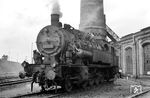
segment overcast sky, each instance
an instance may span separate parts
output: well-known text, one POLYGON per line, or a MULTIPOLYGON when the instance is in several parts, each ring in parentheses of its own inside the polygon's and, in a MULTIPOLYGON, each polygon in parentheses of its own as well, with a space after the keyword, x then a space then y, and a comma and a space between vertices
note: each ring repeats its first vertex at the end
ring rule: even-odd
MULTIPOLYGON (((10 59, 10 60, 17 61, 21 62, 26 59, 30 62, 31 60, 31 50, 36 48, 35 44, 36 38, 37 35, 41 28, 51 23, 50 22, 51 4, 51 0, 0 0, 0 53, 0 57, 4 54, 9 55, 10 59)), ((128 34, 137 32, 138 31, 143 28, 150 26, 150 5, 149 7, 150 1, 148 0, 104 0, 104 11, 106 15, 106 22, 109 27, 120 37, 121 37, 128 34)), ((62 22, 70 24, 76 28, 78 28, 79 23, 80 11, 80 0, 60 0, 61 11, 63 15, 61 19, 62 22)))

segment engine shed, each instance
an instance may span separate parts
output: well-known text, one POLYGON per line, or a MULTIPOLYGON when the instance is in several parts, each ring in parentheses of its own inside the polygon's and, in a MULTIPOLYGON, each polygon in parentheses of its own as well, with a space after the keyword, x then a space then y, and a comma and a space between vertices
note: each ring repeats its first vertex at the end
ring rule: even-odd
POLYGON ((150 27, 146 27, 135 33, 132 33, 121 38, 120 43, 119 41, 120 47, 120 58, 119 62, 121 67, 124 74, 133 76, 134 77, 145 77, 150 76, 150 27))

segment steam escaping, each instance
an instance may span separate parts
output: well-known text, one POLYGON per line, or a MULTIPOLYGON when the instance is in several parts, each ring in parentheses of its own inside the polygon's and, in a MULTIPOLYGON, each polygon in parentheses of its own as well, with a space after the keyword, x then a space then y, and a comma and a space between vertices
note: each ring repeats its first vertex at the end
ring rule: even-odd
POLYGON ((52 13, 50 14, 58 14, 60 18, 61 16, 62 18, 62 12, 60 11, 60 7, 59 0, 51 0, 51 5, 52 3, 51 7, 52 5, 52 11, 51 9, 52 13))

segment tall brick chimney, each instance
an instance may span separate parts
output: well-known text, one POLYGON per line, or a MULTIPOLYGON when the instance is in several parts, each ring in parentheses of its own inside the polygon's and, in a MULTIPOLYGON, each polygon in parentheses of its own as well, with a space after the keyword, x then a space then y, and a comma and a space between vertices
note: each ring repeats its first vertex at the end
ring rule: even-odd
POLYGON ((80 22, 79 29, 82 31, 92 33, 96 39, 104 39, 105 41, 106 37, 106 29, 105 18, 103 6, 103 0, 81 0, 80 15, 80 22))

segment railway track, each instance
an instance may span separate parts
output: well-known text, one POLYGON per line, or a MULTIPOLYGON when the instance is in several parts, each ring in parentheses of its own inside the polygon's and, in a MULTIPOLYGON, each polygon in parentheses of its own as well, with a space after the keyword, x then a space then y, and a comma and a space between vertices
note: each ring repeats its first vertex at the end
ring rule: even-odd
POLYGON ((0 87, 5 86, 16 84, 28 82, 32 81, 32 78, 27 78, 29 79, 22 79, 12 80, 5 82, 0 83, 0 87))
MULTIPOLYGON (((55 90, 50 89, 52 90, 48 90, 44 92, 41 92, 40 89, 35 88, 35 89, 32 93, 30 90, 30 84, 25 84, 27 85, 15 87, 11 89, 6 89, 6 91, 4 90, 1 94, 3 95, 0 97, 13 98, 39 98, 43 97, 46 98, 44 97, 48 98, 52 98, 58 96, 60 96, 62 92, 60 92, 56 94, 54 91, 55 90), (11 92, 14 91, 16 92, 11 92)), ((5 85, 7 87, 11 86, 10 85, 23 83, 32 81, 32 78, 27 78, 29 79, 23 79, 13 80, 1 83, 0 84, 0 89, 3 89, 3 86, 5 89, 5 85)))
POLYGON ((45 98, 51 98, 60 96, 62 94, 46 94, 39 92, 35 92, 37 93, 32 93, 19 95, 12 97, 10 98, 38 98, 45 97, 43 98, 47 97, 45 98))
POLYGON ((57 97, 65 93, 61 92, 59 92, 55 93, 54 90, 49 90, 44 92, 38 91, 34 92, 30 92, 22 94, 20 94, 10 97, 13 98, 42 98, 40 97, 44 98, 42 97, 46 98, 50 98, 57 97))

